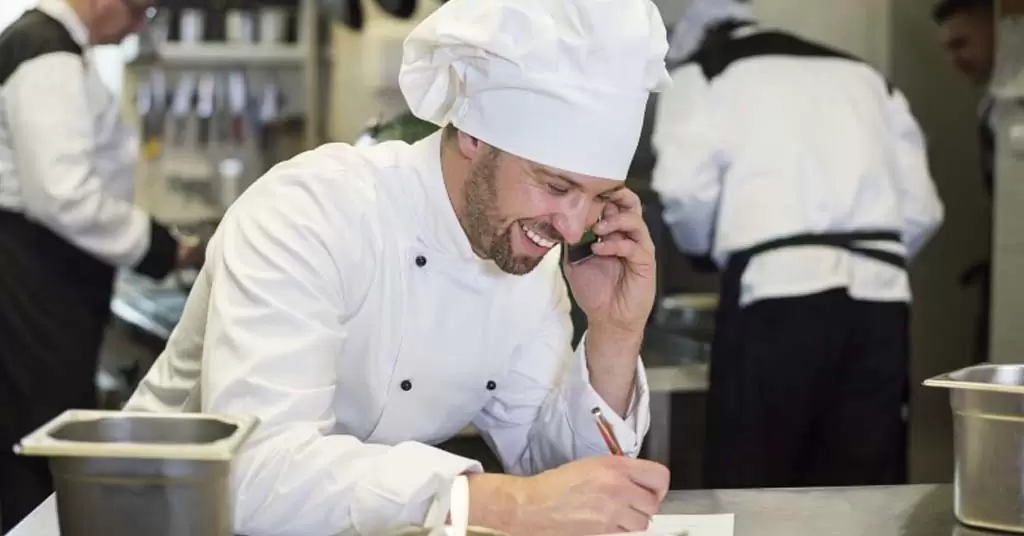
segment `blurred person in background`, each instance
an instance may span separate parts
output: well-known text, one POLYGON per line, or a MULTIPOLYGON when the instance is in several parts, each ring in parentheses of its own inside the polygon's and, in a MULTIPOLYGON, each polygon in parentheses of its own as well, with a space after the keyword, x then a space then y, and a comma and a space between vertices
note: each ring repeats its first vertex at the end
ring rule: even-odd
POLYGON ((906 265, 938 230, 944 211, 930 175, 923 136, 904 96, 873 68, 847 54, 784 32, 759 28, 749 4, 731 0, 694 0, 675 28, 668 59, 674 86, 660 97, 652 140, 657 160, 652 185, 664 204, 664 218, 679 248, 692 255, 709 257, 723 273, 710 368, 705 485, 714 488, 895 484, 905 482, 905 407, 909 365, 908 334, 910 287, 906 265))
MULTIPOLYGON (((995 64, 996 32, 993 0, 943 0, 933 7, 932 17, 939 29, 941 43, 948 54, 954 67, 976 86, 987 90, 993 74, 995 64)), ((965 287, 980 286, 980 298, 975 362, 988 361, 991 295, 991 260, 985 260, 968 268, 961 277, 961 285, 965 287)), ((992 118, 993 99, 986 93, 978 104, 978 132, 981 172, 985 187, 990 196, 994 193, 995 136, 992 118)))
POLYGON ((120 118, 117 100, 95 70, 92 46, 117 43, 144 25, 151 0, 42 0, 37 8, 29 10, 0 34, 0 498, 2 530, 7 532, 53 491, 46 460, 14 456, 11 445, 67 408, 95 408, 97 401, 95 382, 100 346, 108 318, 115 271, 122 266, 159 279, 178 267, 198 263, 199 250, 173 237, 169 230, 132 204, 133 174, 139 148, 137 139, 120 118))

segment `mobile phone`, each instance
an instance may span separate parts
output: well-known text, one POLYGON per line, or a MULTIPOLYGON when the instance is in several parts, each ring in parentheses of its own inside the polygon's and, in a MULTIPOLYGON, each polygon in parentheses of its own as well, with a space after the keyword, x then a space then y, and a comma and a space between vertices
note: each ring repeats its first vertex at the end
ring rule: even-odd
POLYGON ((566 252, 568 263, 572 265, 578 264, 594 256, 592 246, 601 240, 592 230, 588 229, 584 232, 582 239, 575 244, 571 245, 566 248, 566 252))

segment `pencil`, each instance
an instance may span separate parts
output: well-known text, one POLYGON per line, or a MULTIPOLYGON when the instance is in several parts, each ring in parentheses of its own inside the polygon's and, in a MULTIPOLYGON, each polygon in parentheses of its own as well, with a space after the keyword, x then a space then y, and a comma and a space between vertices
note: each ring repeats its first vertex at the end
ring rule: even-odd
POLYGON ((611 454, 617 456, 622 456, 623 452, 614 434, 610 425, 603 416, 599 408, 595 407, 592 411, 596 421, 599 430, 611 454))

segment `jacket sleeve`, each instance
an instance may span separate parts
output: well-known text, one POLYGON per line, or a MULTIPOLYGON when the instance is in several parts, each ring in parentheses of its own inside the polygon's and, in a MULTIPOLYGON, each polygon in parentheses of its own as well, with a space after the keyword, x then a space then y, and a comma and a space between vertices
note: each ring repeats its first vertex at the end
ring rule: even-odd
POLYGON ((373 275, 377 257, 370 240, 357 234, 362 222, 334 215, 322 206, 326 202, 299 179, 276 175, 272 183, 254 186, 272 189, 250 193, 227 215, 209 249, 206 267, 211 283, 201 375, 202 411, 254 415, 261 423, 233 461, 234 531, 248 536, 283 535, 377 534, 405 525, 422 523, 436 493, 461 473, 483 470, 478 463, 420 443, 408 442, 392 446, 363 443, 354 436, 334 433, 336 419, 333 409, 337 377, 347 372, 336 369, 336 359, 348 341, 347 312, 361 301, 360 282, 373 275), (343 257, 347 266, 360 266, 355 272, 340 273, 338 262, 343 257))
POLYGON ((61 52, 43 55, 19 66, 3 87, 6 116, 11 137, 13 159, 26 215, 84 251, 113 266, 132 267, 151 277, 163 277, 173 268, 178 245, 165 228, 151 219, 130 201, 108 195, 103 183, 111 178, 99 176, 92 162, 96 151, 91 113, 86 99, 86 68, 80 55, 61 52))
POLYGON ((703 255, 710 253, 724 169, 719 147, 720 143, 708 82, 697 65, 688 65, 675 70, 672 87, 658 97, 652 142, 657 157, 652 177, 652 189, 659 194, 663 209, 663 219, 673 235, 677 247, 684 253, 703 255))
POLYGON ((887 108, 892 140, 895 182, 902 222, 902 238, 910 258, 915 257, 941 226, 944 218, 944 208, 931 175, 929 168, 925 138, 903 94, 894 88, 887 108))
POLYGON ((571 347, 573 328, 569 314, 570 306, 564 282, 560 283, 554 306, 545 320, 537 337, 521 347, 514 359, 514 365, 491 400, 474 422, 488 444, 501 460, 507 473, 522 475, 532 475, 585 457, 610 454, 592 415, 593 407, 600 407, 610 424, 625 454, 631 457, 637 457, 650 424, 648 384, 642 362, 637 356, 637 378, 631 402, 625 419, 619 417, 590 385, 586 361, 586 335, 582 338, 574 352, 571 347))

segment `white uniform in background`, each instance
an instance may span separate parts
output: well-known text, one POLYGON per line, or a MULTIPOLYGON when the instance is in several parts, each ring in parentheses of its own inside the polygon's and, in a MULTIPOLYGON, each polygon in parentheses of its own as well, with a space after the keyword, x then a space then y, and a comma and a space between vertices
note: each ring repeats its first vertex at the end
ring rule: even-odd
POLYGON ((943 208, 930 175, 923 136, 904 96, 873 68, 848 54, 778 31, 762 29, 754 23, 751 6, 732 0, 695 0, 676 29, 669 61, 674 86, 659 98, 652 141, 657 161, 651 181, 664 206, 663 217, 681 251, 710 259, 724 272, 711 362, 705 486, 713 487, 768 487, 899 483, 904 480, 905 426, 902 415, 907 378, 907 306, 911 300, 907 265, 934 234, 943 220, 943 208))
MULTIPOLYGON (((626 419, 619 419, 589 384, 584 343, 573 352, 569 302, 556 247, 531 274, 511 276, 475 255, 452 207, 440 168, 441 132, 411 146, 395 141, 363 149, 332 143, 278 165, 257 182, 230 208, 208 248, 207 259, 169 344, 125 409, 159 411, 196 411, 258 415, 261 424, 233 462, 235 530, 247 534, 377 534, 388 528, 421 523, 434 495, 460 473, 482 470, 478 462, 431 447, 475 423, 510 473, 533 474, 580 458, 608 453, 590 410, 602 407, 627 455, 636 457, 649 424, 647 383, 641 366, 626 419)), ((551 2, 547 0, 451 0, 423 22, 408 38, 401 81, 413 112, 440 124, 448 122, 496 147, 546 165, 606 177, 624 177, 637 143, 648 91, 669 79, 662 59, 667 46, 662 22, 652 4, 632 0, 551 2)))
POLYGON ((160 280, 175 267, 179 246, 168 230, 133 203, 133 174, 138 158, 138 138, 122 120, 117 99, 100 78, 88 29, 71 5, 62 0, 43 0, 0 33, 0 478, 1 532, 18 522, 52 492, 52 477, 45 461, 15 456, 10 446, 67 409, 96 407, 97 401, 95 379, 101 343, 108 319, 116 269, 126 268, 160 280))

